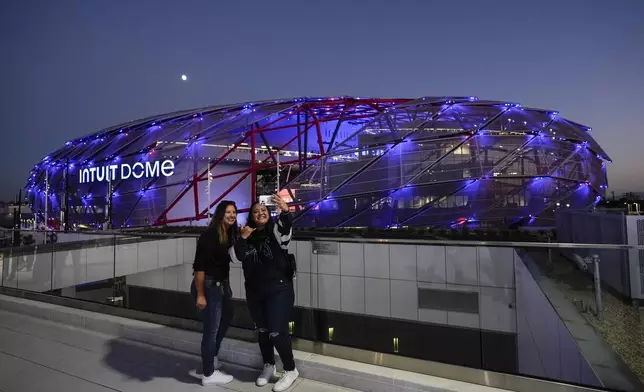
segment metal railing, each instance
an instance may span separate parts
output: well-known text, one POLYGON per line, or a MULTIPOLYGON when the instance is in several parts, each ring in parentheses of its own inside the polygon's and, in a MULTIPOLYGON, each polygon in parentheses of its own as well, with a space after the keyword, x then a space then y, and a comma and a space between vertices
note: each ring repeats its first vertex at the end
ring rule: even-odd
MULTIPOLYGON (((595 249, 618 250, 644 250, 644 245, 617 244, 576 243, 554 242, 521 241, 450 240, 446 239, 412 239, 390 238, 348 237, 333 237, 308 233, 302 234, 295 231, 293 240, 306 240, 335 242, 362 243, 402 244, 419 245, 469 246, 504 247, 536 248, 549 249, 595 249)), ((71 233, 83 235, 97 235, 110 236, 117 235, 134 237, 167 238, 188 237, 197 238, 201 235, 197 233, 184 233, 180 232, 174 233, 131 231, 123 231, 119 230, 109 231, 56 231, 50 230, 46 231, 18 229, 7 229, 6 232, 37 233, 71 233)))

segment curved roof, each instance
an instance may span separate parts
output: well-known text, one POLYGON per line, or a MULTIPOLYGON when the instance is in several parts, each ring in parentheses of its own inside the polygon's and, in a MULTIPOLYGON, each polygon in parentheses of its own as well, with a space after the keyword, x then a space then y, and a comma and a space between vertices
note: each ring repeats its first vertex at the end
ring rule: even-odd
MULTIPOLYGON (((123 130, 140 131, 149 126, 189 119, 198 116, 202 117, 216 113, 225 113, 229 118, 236 117, 253 117, 252 113, 262 110, 279 112, 281 110, 292 110, 294 106, 299 106, 309 102, 314 103, 343 101, 350 100, 363 101, 367 103, 375 102, 389 110, 394 110, 401 106, 406 106, 416 102, 425 104, 429 103, 439 105, 447 104, 468 107, 476 107, 484 105, 495 106, 507 106, 521 109, 530 112, 546 114, 554 120, 549 125, 558 139, 564 140, 584 142, 604 159, 610 161, 609 157, 590 134, 591 128, 562 118, 557 111, 531 108, 522 108, 520 104, 503 101, 480 100, 476 97, 425 97, 416 99, 402 98, 389 99, 354 97, 304 97, 300 98, 282 99, 213 106, 180 111, 148 117, 119 124, 70 141, 64 146, 46 158, 54 160, 64 159, 68 157, 68 153, 77 148, 78 144, 99 138, 108 143, 110 138, 115 138, 123 130)), ((540 124, 524 124, 528 127, 544 126, 540 124)), ((374 111, 375 116, 383 113, 374 111)))

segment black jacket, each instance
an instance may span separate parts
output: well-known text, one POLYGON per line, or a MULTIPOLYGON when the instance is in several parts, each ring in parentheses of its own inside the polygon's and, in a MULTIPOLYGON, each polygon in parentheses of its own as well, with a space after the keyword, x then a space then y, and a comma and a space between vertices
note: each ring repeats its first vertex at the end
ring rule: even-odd
POLYGON ((194 272, 203 271, 207 277, 211 277, 215 280, 222 281, 227 280, 229 276, 232 248, 235 234, 233 230, 229 230, 228 235, 228 243, 224 244, 220 243, 218 234, 215 227, 209 227, 198 239, 193 268, 194 272))
POLYGON ((247 240, 239 238, 234 245, 234 257, 231 253, 233 262, 242 262, 246 287, 250 289, 255 287, 266 286, 292 280, 292 273, 287 258, 287 251, 292 235, 292 215, 288 213, 282 213, 275 222, 270 221, 262 231, 254 231, 247 240))

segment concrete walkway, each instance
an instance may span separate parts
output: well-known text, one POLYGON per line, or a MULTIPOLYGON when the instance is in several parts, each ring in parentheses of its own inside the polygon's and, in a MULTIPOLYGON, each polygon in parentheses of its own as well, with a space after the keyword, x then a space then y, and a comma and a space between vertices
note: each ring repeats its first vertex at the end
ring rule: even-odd
MULTIPOLYGON (((189 371, 198 368, 200 362, 198 357, 94 332, 0 310, 0 392, 85 392, 130 391, 134 392, 197 391, 211 390, 244 392, 271 391, 272 384, 259 389, 253 384, 258 371, 232 365, 224 365, 224 370, 235 376, 235 381, 223 387, 202 387, 197 380, 189 376, 189 371)), ((292 390, 296 392, 309 391, 331 392, 351 390, 300 378, 292 390)))

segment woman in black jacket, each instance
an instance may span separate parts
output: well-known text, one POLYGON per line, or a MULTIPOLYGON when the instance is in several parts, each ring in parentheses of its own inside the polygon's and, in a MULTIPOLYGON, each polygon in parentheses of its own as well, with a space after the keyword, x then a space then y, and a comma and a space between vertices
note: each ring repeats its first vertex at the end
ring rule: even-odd
POLYGON ((265 386, 275 374, 274 347, 280 356, 284 367, 284 373, 274 386, 273 391, 280 392, 290 388, 299 375, 295 366, 288 325, 295 298, 293 283, 294 270, 289 261, 287 248, 292 236, 292 218, 287 203, 276 195, 272 197, 281 214, 274 223, 266 206, 257 202, 252 205, 248 219, 248 226, 241 229, 241 236, 234 246, 236 261, 241 260, 244 272, 247 303, 258 334, 260 348, 264 363, 264 369, 255 383, 259 386, 265 386))
POLYGON ((233 201, 222 201, 217 207, 213 218, 207 230, 199 237, 193 266, 194 278, 191 287, 191 292, 197 307, 203 313, 203 330, 201 346, 202 366, 202 385, 223 385, 232 381, 233 377, 218 370, 220 366, 217 356, 223 339, 225 335, 233 315, 231 302, 232 294, 229 281, 230 262, 234 242, 237 236, 237 210, 233 201))

